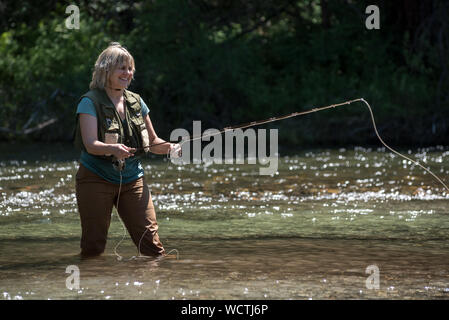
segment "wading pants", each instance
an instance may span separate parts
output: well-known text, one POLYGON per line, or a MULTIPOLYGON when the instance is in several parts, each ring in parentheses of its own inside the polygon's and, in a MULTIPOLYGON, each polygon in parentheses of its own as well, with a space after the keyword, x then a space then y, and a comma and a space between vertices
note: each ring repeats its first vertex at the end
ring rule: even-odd
MULTIPOLYGON (((105 249, 108 231, 110 225, 112 209, 117 203, 117 199, 119 191, 119 185, 108 182, 81 165, 76 175, 76 197, 80 216, 82 232, 81 239, 81 255, 85 257, 97 255, 103 253, 105 249)), ((165 251, 159 239, 156 217, 151 195, 143 177, 129 183, 122 184, 120 192, 118 212, 120 217, 127 229, 134 243, 140 250, 143 255, 156 256, 165 255, 165 251)))

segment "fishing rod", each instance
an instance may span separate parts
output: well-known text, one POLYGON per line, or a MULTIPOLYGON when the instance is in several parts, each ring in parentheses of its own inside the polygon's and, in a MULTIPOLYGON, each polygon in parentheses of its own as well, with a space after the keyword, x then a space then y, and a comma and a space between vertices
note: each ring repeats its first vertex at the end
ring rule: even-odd
MULTIPOLYGON (((304 115, 324 110, 338 107, 351 104, 357 102, 363 102, 369 110, 375 133, 381 143, 389 150, 393 153, 411 162, 420 167, 433 176, 438 182, 442 184, 449 194, 449 187, 436 175, 431 171, 416 161, 404 155, 387 145, 380 136, 378 132, 374 117, 374 115, 370 105, 364 98, 357 98, 359 99, 350 100, 340 103, 312 109, 300 112, 294 112, 290 114, 276 117, 272 117, 264 120, 254 121, 247 123, 223 128, 222 130, 215 133, 183 140, 183 139, 179 142, 180 146, 186 142, 192 141, 222 134, 229 131, 247 128, 273 122, 304 115)), ((122 240, 115 246, 114 251, 119 261, 123 259, 117 252, 117 248, 124 239, 126 235, 126 230, 122 221, 122 225, 125 231, 122 240)), ((139 148, 135 148, 136 151, 172 142, 164 142, 153 144, 139 148)), ((141 241, 148 230, 146 230, 143 234, 139 242, 138 249, 138 257, 146 257, 141 255, 140 248, 141 241)), ((118 206, 119 196, 117 198, 117 208, 118 206)), ((171 251, 177 251, 175 248, 171 251)), ((136 258, 135 256, 130 259, 136 258)), ((121 180, 120 182, 120 188, 121 186, 121 180)))
MULTIPOLYGON (((368 107, 370 114, 375 133, 381 143, 389 150, 393 153, 407 160, 420 167, 431 175, 449 192, 449 187, 436 175, 433 172, 426 168, 418 162, 404 155, 387 145, 380 136, 377 129, 372 109, 368 102, 363 98, 356 99, 350 100, 341 103, 315 108, 300 112, 295 112, 285 115, 276 117, 272 117, 264 120, 254 121, 234 126, 226 127, 219 131, 211 134, 194 137, 187 139, 182 139, 178 142, 181 147, 184 143, 222 134, 232 130, 244 129, 247 128, 286 119, 304 115, 321 111, 334 108, 351 104, 357 102, 363 102, 368 107)), ((152 144, 140 148, 136 148, 136 150, 141 150, 171 142, 162 142, 160 143, 152 144)))
MULTIPOLYGON (((219 131, 212 134, 205 135, 194 137, 190 139, 187 139, 176 142, 184 144, 183 143, 196 140, 221 134, 231 130, 243 129, 246 128, 260 125, 272 122, 283 120, 294 117, 311 113, 321 111, 327 109, 333 108, 344 105, 350 104, 354 102, 361 101, 364 99, 360 98, 358 99, 350 100, 342 103, 316 108, 309 110, 301 112, 296 112, 286 115, 276 117, 272 117, 264 120, 254 121, 234 126, 226 127, 219 131)), ((137 150, 141 150, 164 144, 171 142, 160 142, 162 143, 151 144, 148 146, 138 148, 134 148, 137 150)))

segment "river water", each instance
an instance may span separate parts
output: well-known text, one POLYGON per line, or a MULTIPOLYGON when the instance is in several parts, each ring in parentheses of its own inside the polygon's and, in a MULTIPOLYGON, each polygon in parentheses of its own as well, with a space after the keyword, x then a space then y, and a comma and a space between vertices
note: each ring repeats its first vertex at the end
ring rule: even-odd
MULTIPOLYGON (((164 259, 135 258, 137 251, 128 235, 120 244, 124 230, 114 210, 105 253, 99 258, 84 260, 79 259, 80 222, 75 197, 74 180, 78 166, 77 157, 70 146, 53 146, 35 145, 24 147, 1 145, 0 150, 0 299, 449 299, 449 193, 431 175, 405 160, 382 149, 354 148, 298 151, 297 155, 280 156, 278 172, 271 176, 259 175, 260 164, 204 164, 174 165, 162 156, 143 159, 143 163, 157 212, 160 238, 172 257, 164 259), (76 274, 72 270, 79 270, 79 286, 72 280, 76 274), (114 249, 123 259, 118 261, 114 249)), ((449 178, 449 150, 443 146, 402 151, 408 156, 420 161, 447 183, 449 178)))

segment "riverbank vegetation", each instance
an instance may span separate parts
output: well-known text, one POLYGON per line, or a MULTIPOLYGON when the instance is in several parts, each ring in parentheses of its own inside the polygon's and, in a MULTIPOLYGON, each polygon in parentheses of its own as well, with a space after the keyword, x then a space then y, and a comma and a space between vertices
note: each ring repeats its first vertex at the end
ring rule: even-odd
MULTIPOLYGON (((171 131, 181 127, 191 131, 193 120, 201 120, 203 129, 225 127, 364 97, 371 105, 381 134, 386 142, 398 146, 447 145, 449 133, 449 30, 448 26, 449 4, 444 0, 376 1, 380 14, 380 29, 368 30, 364 23, 369 16, 364 10, 372 2, 345 0, 269 0, 265 1, 183 0, 124 1, 84 0, 77 3, 80 14, 80 29, 68 29, 65 24, 69 14, 64 12, 71 1, 47 1, 43 3, 2 0, 0 30, 0 141, 68 141, 72 138, 76 105, 80 95, 87 91, 95 59, 110 41, 118 41, 130 50, 136 61, 136 75, 130 89, 139 93, 150 107, 152 120, 159 135, 168 140, 171 131)), ((367 110, 362 103, 274 123, 264 128, 279 128, 279 144, 307 146, 378 145, 367 110)))

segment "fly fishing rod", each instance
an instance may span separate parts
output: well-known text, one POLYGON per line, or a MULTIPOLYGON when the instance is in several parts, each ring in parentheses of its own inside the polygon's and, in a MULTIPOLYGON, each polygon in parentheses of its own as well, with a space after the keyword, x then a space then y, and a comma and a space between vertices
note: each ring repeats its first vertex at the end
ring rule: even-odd
MULTIPOLYGON (((184 143, 222 134, 232 130, 243 129, 273 122, 317 112, 351 104, 357 102, 363 102, 369 110, 374 130, 379 141, 389 150, 393 153, 407 160, 420 167, 431 175, 449 192, 449 187, 436 175, 430 170, 422 165, 418 162, 404 155, 387 145, 383 140, 378 132, 372 109, 368 102, 362 98, 350 100, 341 103, 315 108, 300 112, 295 112, 285 115, 276 117, 272 117, 264 120, 254 121, 247 123, 234 126, 226 127, 219 131, 211 134, 194 137, 187 139, 182 139, 178 142, 181 147, 184 143)), ((137 149, 137 150, 146 149, 171 142, 163 142, 161 143, 152 144, 137 149)))
MULTIPOLYGON (((340 103, 312 109, 300 112, 296 112, 283 116, 273 117, 263 120, 255 121, 235 126, 225 127, 220 131, 207 135, 195 137, 188 139, 182 139, 179 143, 181 147, 184 143, 222 134, 229 131, 247 128, 273 122, 304 115, 338 107, 351 104, 357 102, 363 102, 369 110, 374 130, 379 141, 389 150, 393 153, 411 162, 420 167, 430 174, 449 192, 449 187, 436 175, 429 169, 425 167, 416 161, 404 155, 387 145, 380 136, 377 129, 372 108, 366 100, 362 98, 357 98, 359 99, 350 100, 340 103)), ((137 151, 172 142, 164 142, 153 144, 139 148, 134 148, 137 151)), ((124 239, 126 233, 125 231, 123 238, 117 245, 114 250, 119 260, 123 259, 117 252, 117 248, 124 239)), ((143 234, 139 242, 138 249, 138 257, 143 257, 140 252, 140 243, 148 230, 146 230, 143 234)), ((126 229, 122 221, 123 228, 126 229)), ((175 248, 171 251, 177 251, 175 248)), ((117 208, 118 206, 118 198, 117 200, 117 208)), ((134 257, 130 259, 136 258, 134 257)))

